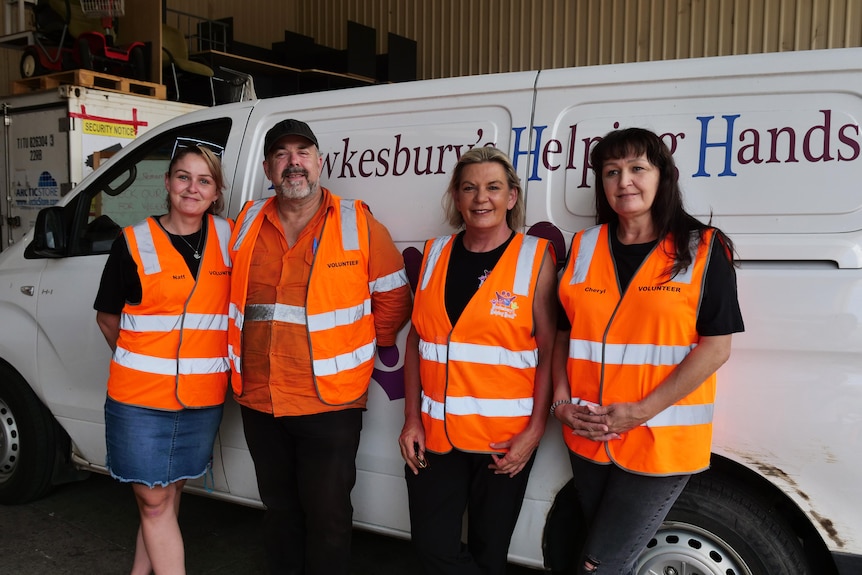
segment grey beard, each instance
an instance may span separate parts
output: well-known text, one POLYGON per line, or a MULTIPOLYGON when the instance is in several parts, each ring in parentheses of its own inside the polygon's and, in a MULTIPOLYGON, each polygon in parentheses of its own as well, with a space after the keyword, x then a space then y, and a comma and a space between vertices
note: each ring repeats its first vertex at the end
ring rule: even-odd
POLYGON ((289 183, 285 183, 283 179, 282 183, 276 189, 279 195, 287 199, 303 199, 313 194, 317 187, 317 184, 312 184, 292 185, 289 183))

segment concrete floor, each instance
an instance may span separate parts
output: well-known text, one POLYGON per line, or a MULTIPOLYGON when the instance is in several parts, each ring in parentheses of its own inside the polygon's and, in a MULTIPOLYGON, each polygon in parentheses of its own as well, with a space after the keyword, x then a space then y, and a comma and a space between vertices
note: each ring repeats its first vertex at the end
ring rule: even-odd
MULTIPOLYGON (((104 476, 94 474, 87 480, 59 487, 46 498, 22 506, 0 506, 0 575, 127 575, 131 564, 138 521, 131 488, 104 476)), ((190 494, 184 494, 180 514, 180 526, 184 536, 188 575, 253 575, 266 573, 260 542, 262 511, 190 494)), ((421 573, 408 542, 355 530, 352 574, 357 575, 409 575, 421 573)), ((538 575, 540 571, 511 566, 508 575, 538 575)))

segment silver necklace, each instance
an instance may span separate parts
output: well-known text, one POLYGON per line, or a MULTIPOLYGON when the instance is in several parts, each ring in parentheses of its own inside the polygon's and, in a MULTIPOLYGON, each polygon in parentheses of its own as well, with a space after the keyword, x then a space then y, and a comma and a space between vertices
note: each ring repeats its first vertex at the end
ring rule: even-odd
POLYGON ((201 259, 200 247, 201 245, 203 234, 203 228, 201 228, 197 247, 192 246, 185 238, 184 236, 180 235, 177 236, 187 245, 194 251, 193 257, 197 260, 201 259))

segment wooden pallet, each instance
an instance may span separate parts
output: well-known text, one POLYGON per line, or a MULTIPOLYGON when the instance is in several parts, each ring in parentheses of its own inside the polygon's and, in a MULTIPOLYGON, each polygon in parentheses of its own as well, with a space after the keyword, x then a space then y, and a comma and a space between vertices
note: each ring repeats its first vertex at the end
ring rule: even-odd
POLYGON ((132 94, 149 97, 162 100, 166 99, 166 85, 147 82, 81 69, 17 80, 12 82, 12 94, 20 94, 53 89, 63 85, 73 85, 121 93, 132 94))

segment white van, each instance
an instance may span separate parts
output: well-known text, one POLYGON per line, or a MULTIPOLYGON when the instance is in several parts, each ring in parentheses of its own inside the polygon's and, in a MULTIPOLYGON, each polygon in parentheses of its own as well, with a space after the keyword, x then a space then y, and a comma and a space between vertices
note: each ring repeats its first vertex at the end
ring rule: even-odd
MULTIPOLYGON (((35 230, 0 256, 0 502, 13 503, 38 497, 63 476, 69 465, 104 473, 103 405, 110 351, 96 326, 92 303, 109 247, 120 228, 159 210, 150 200, 162 194, 162 176, 177 137, 192 137, 224 145, 228 215, 235 216, 245 201, 271 194, 261 166, 265 131, 279 120, 293 116, 309 123, 321 141, 325 184, 340 196, 364 198, 412 261, 426 238, 447 233, 440 200, 457 157, 472 146, 495 145, 511 154, 526 190, 528 227, 543 221, 544 232, 561 230, 560 245, 594 221, 588 150, 598 137, 617 127, 642 126, 663 134, 676 156, 688 210, 730 233, 742 259, 737 281, 747 332, 735 336, 732 356, 719 375, 712 468, 692 481, 640 563, 639 573, 842 575, 862 573, 862 168, 862 48, 629 64, 436 80, 294 96, 214 107, 172 119, 138 138, 81 183, 58 205, 41 211, 35 230)), ((356 526, 401 537, 409 537, 406 489, 397 440, 402 424, 404 330, 398 354, 378 358, 358 459, 358 480, 353 496, 356 526)), ((569 515, 573 486, 558 422, 551 421, 536 461, 510 551, 512 562, 560 570, 571 558, 576 520, 569 515)), ((252 463, 245 445, 237 406, 229 401, 215 451, 215 497, 260 506, 252 463)), ((189 488, 204 493, 201 481, 189 488)))

